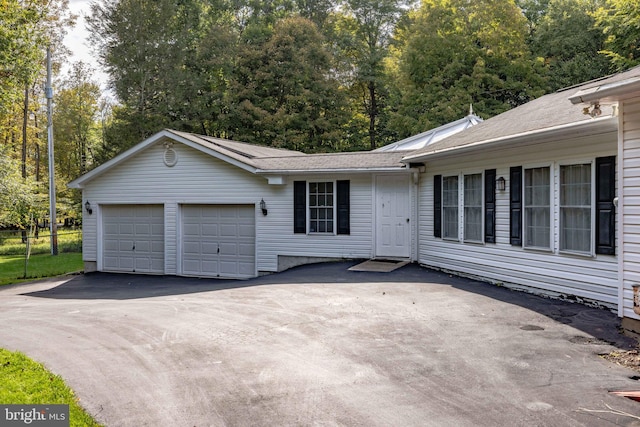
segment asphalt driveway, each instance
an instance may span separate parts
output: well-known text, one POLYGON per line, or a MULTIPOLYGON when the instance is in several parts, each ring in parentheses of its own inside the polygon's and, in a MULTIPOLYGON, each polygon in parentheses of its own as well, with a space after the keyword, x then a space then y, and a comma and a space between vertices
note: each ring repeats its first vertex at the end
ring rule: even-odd
POLYGON ((369 273, 346 271, 354 262, 305 266, 248 281, 228 281, 128 275, 98 274, 0 288, 0 347, 24 352, 67 380, 87 410, 106 426, 579 426, 640 425, 640 420, 617 412, 640 416, 640 403, 608 393, 613 390, 640 390, 639 374, 600 358, 597 354, 630 347, 634 342, 618 334, 618 318, 608 311, 537 297, 408 265, 391 273, 369 273))

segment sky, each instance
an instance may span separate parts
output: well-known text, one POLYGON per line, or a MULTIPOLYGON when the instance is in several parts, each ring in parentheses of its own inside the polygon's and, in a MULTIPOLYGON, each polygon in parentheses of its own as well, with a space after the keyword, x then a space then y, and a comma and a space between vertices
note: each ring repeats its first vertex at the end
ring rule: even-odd
POLYGON ((74 28, 69 28, 67 34, 64 39, 64 43, 72 53, 68 60, 67 66, 63 66, 63 76, 69 69, 71 64, 78 61, 82 61, 89 64, 94 70, 94 78, 101 88, 103 92, 107 92, 107 77, 105 73, 100 72, 100 65, 89 48, 88 39, 89 33, 85 27, 86 23, 84 19, 85 15, 89 14, 91 0, 70 0, 69 5, 70 11, 77 16, 76 23, 74 28))

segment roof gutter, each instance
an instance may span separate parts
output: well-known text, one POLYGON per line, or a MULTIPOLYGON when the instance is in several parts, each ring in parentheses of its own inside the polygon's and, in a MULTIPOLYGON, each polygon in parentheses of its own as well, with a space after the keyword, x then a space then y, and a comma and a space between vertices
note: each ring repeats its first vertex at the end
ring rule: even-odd
POLYGON ((572 96, 568 98, 573 104, 588 103, 605 100, 616 101, 626 97, 631 93, 640 91, 640 77, 635 77, 630 79, 610 83, 578 91, 572 96))
POLYGON ((254 172, 259 175, 278 174, 289 175, 307 173, 347 173, 360 172, 364 173, 369 172, 400 172, 407 171, 406 165, 400 165, 396 167, 365 168, 339 168, 333 169, 329 168, 317 169, 258 169, 254 172))
POLYGON ((461 146, 446 148, 427 153, 404 157, 402 163, 412 163, 434 158, 465 153, 470 151, 474 151, 479 148, 499 146, 513 143, 526 142, 534 142, 550 138, 562 136, 579 136, 593 133, 594 128, 604 127, 600 133, 612 132, 617 130, 617 118, 613 116, 606 116, 576 123, 565 124, 542 130, 530 131, 512 135, 480 141, 461 146))

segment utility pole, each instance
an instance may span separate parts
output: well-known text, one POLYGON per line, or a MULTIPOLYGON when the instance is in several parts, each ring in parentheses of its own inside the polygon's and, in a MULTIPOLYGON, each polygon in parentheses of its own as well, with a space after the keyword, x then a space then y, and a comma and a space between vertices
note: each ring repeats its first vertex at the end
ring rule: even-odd
POLYGON ((47 113, 48 123, 47 127, 48 137, 48 149, 49 183, 50 215, 50 227, 51 255, 58 255, 57 229, 56 208, 56 197, 54 173, 55 171, 54 154, 53 131, 52 115, 53 103, 52 75, 51 64, 51 50, 49 46, 47 49, 47 80, 45 90, 47 101, 47 113))

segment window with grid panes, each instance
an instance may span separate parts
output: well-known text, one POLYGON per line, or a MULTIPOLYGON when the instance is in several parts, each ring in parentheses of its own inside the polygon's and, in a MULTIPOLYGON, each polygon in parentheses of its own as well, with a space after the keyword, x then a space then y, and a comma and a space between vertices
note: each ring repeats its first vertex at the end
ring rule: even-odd
POLYGON ((334 187, 333 182, 309 182, 309 232, 314 233, 334 233, 334 187))
POLYGON ((450 176, 446 177, 443 177, 442 186, 442 237, 449 239, 458 239, 458 207, 459 203, 458 188, 458 176, 450 176))
POLYGON ((560 195, 560 250, 582 253, 592 253, 592 172, 591 164, 560 165, 560 181, 559 185, 560 195))
POLYGON ((525 169, 524 174, 524 246, 530 248, 551 249, 550 233, 551 229, 550 178, 550 167, 539 167, 535 168, 525 169))
POLYGON ((464 240, 478 242, 482 241, 482 223, 483 217, 482 192, 483 188, 482 183, 482 174, 472 174, 470 175, 464 175, 464 240))

